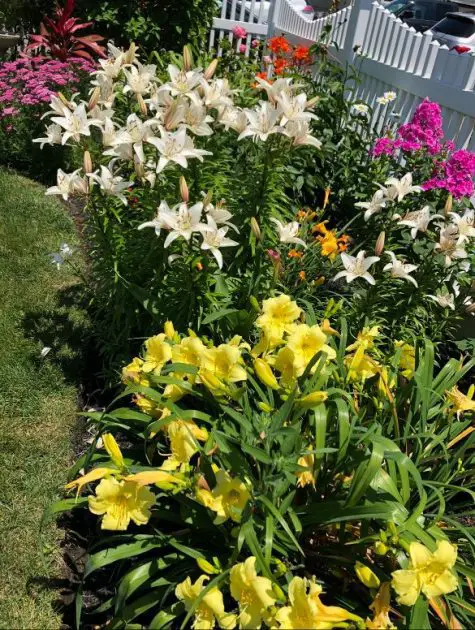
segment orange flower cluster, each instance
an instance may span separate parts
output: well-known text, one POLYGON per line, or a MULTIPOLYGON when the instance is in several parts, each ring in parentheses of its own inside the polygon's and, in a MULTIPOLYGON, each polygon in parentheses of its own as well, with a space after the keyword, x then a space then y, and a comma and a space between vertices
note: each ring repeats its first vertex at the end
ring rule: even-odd
POLYGON ((330 258, 330 260, 334 260, 339 253, 347 250, 350 239, 349 235, 344 235, 338 238, 334 230, 328 230, 326 226, 327 220, 316 225, 312 228, 312 232, 319 234, 315 239, 320 243, 322 255, 330 258))
POLYGON ((272 62, 273 66, 273 72, 277 75, 282 75, 286 69, 293 70, 312 64, 312 58, 309 47, 303 46, 294 46, 283 36, 276 36, 269 39, 267 43, 267 47, 273 54, 272 62))

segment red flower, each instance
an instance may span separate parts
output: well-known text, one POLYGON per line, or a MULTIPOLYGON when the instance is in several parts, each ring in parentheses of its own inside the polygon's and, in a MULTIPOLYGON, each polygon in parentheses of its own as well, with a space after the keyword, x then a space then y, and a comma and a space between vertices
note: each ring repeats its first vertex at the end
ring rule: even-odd
POLYGON ((268 40, 267 45, 270 50, 274 53, 288 53, 291 49, 291 45, 284 36, 277 37, 277 36, 268 40))
POLYGON ((282 58, 278 58, 273 62, 274 70, 275 74, 278 75, 282 74, 287 66, 288 66, 288 61, 282 58))
POLYGON ((294 59, 299 62, 304 63, 310 63, 311 61, 310 52, 309 47, 303 46, 296 46, 293 53, 294 59))

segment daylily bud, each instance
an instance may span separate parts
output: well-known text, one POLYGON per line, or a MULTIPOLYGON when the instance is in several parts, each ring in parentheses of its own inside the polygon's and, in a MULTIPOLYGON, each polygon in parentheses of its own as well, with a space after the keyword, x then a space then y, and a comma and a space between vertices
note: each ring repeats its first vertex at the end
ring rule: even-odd
POLYGON ((355 567, 355 571, 358 578, 366 587, 371 588, 378 588, 380 584, 380 580, 370 568, 359 562, 356 562, 355 567))
POLYGON ((261 382, 272 389, 279 389, 279 385, 276 378, 273 373, 271 368, 265 360, 259 358, 254 361, 254 368, 257 376, 261 382))
POLYGON ((275 564, 275 568, 273 572, 276 577, 280 577, 286 573, 287 572, 287 568, 285 564, 279 559, 272 559, 275 564))
POLYGON ((115 465, 119 468, 124 468, 124 460, 120 449, 115 439, 112 434, 106 433, 102 435, 102 437, 104 446, 109 456, 115 465))
POLYGON ((444 212, 447 217, 452 210, 453 204, 453 198, 451 194, 449 194, 446 201, 444 208, 444 212))
POLYGON ((251 305, 256 312, 260 312, 260 306, 258 300, 254 297, 256 296, 251 296, 249 300, 251 305))
POLYGON ((173 339, 175 335, 175 331, 173 323, 170 321, 166 321, 164 325, 164 331, 166 336, 169 340, 173 339))
POLYGON ((324 193, 323 209, 325 209, 328 204, 329 199, 331 191, 332 190, 328 187, 326 187, 324 192, 325 194, 324 193))
POLYGON ((286 601, 286 597, 283 591, 280 586, 275 583, 272 584, 272 589, 276 596, 278 600, 285 602, 286 601))
POLYGON ((201 570, 208 574, 216 574, 220 573, 220 571, 203 558, 197 558, 196 560, 197 564, 201 570))
POLYGON ((91 157, 90 153, 87 149, 84 153, 83 160, 83 167, 85 174, 92 173, 93 169, 93 166, 91 157))
POLYGON ((179 182, 180 192, 182 199, 185 203, 189 203, 189 190, 185 179, 184 176, 181 176, 179 182))
POLYGON ((267 413, 271 413, 273 410, 274 409, 267 404, 261 401, 258 401, 257 405, 263 412, 267 413))
POLYGON ((380 256, 382 253, 384 249, 385 243, 385 233, 383 230, 379 235, 376 242, 375 249, 374 251, 376 256, 380 256))
POLYGON ((376 541, 373 548, 374 548, 374 552, 378 555, 385 556, 389 549, 382 541, 376 541))
POLYGON ((63 103, 65 105, 70 109, 72 109, 72 105, 70 101, 60 92, 58 92, 58 96, 59 98, 63 103))
POLYGON ((88 110, 91 111, 98 103, 100 99, 101 93, 100 87, 96 87, 93 91, 89 100, 88 105, 88 110))
POLYGON ((339 332, 331 327, 329 319, 324 319, 322 325, 321 323, 321 328, 324 333, 328 335, 336 336, 340 336, 339 332))
POLYGON ((314 281, 314 285, 316 286, 320 286, 325 283, 325 278, 324 276, 320 276, 314 281))
POLYGON ((206 211, 207 206, 211 203, 212 199, 212 191, 208 191, 205 196, 203 200, 203 209, 206 211))
POLYGON ((216 70, 218 63, 218 59, 214 59, 209 65, 206 69, 203 74, 204 79, 208 81, 212 78, 216 70))
POLYGON ((193 64, 191 52, 188 46, 186 44, 183 48, 183 67, 184 71, 189 71, 192 67, 193 64))
POLYGON ((137 100, 139 105, 140 111, 142 114, 142 115, 146 116, 148 113, 146 104, 141 94, 137 94, 137 100))
POLYGON ((299 405, 308 408, 312 408, 319 405, 323 402, 328 399, 328 394, 323 391, 315 391, 301 398, 296 401, 299 405))
POLYGON ((256 240, 260 242, 262 240, 262 236, 260 228, 258 223, 255 217, 252 217, 250 221, 251 229, 256 239, 256 240))

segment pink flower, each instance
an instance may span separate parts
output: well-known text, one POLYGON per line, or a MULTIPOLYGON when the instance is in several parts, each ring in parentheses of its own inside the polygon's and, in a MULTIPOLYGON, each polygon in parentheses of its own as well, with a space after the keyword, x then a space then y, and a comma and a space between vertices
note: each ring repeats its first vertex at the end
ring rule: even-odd
POLYGON ((394 151, 394 141, 387 137, 382 137, 377 139, 373 148, 372 153, 373 157, 379 157, 382 155, 392 155, 394 151))
POLYGON ((14 107, 8 107, 4 109, 2 113, 3 117, 12 116, 16 115, 19 111, 19 110, 14 107))
POLYGON ((245 53, 247 48, 246 44, 241 44, 239 47, 239 52, 243 54, 245 53))
POLYGON ((232 30, 232 32, 236 38, 241 38, 241 39, 247 36, 247 32, 243 27, 236 25, 232 30))
POLYGON ((251 46, 252 48, 256 48, 258 47, 260 43, 259 40, 255 39, 254 38, 251 42, 251 46))
POLYGON ((272 59, 269 55, 265 55, 264 57, 263 55, 263 62, 266 64, 268 64, 272 63, 272 59))

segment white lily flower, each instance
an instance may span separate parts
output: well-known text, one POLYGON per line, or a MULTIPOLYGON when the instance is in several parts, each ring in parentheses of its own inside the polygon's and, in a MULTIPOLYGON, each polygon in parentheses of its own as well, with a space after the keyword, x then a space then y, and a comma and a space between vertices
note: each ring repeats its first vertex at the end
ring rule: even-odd
POLYGON ((64 116, 58 117, 53 117, 51 120, 62 127, 65 131, 62 138, 62 144, 64 145, 70 137, 76 142, 79 142, 82 135, 85 136, 90 136, 90 127, 92 126, 101 127, 101 121, 97 119, 89 119, 86 111, 85 104, 81 102, 72 113, 69 109, 64 116))
POLYGON ((426 295, 430 298, 439 304, 442 308, 449 308, 454 311, 455 309, 455 303, 454 305, 455 295, 448 293, 443 293, 439 292, 435 295, 426 295))
POLYGON ((70 247, 67 243, 62 243, 59 248, 59 252, 50 253, 49 255, 51 259, 52 264, 55 264, 58 269, 63 265, 67 258, 71 257, 74 252, 74 249, 70 247))
POLYGON ((114 140, 113 141, 113 146, 124 145, 132 145, 137 156, 141 162, 145 162, 145 156, 143 148, 143 143, 148 142, 151 138, 155 137, 151 127, 154 121, 148 121, 144 123, 135 113, 128 115, 125 127, 117 132, 114 140))
POLYGON ((134 154, 133 145, 129 144, 118 144, 113 147, 103 152, 103 155, 108 156, 113 158, 117 158, 124 161, 132 161, 134 158, 134 154))
POLYGON ((385 183, 385 187, 381 187, 388 199, 400 201, 408 194, 421 192, 422 188, 419 186, 414 186, 413 183, 412 173, 407 173, 400 179, 393 177, 389 178, 385 183))
POLYGON ((449 213, 452 217, 454 225, 457 227, 458 233, 458 241, 460 244, 467 241, 471 238, 475 238, 475 211, 472 209, 466 209, 462 216, 454 212, 449 213))
POLYGON ((230 222, 233 216, 224 206, 224 201, 220 201, 215 206, 209 202, 205 207, 204 205, 204 210, 207 216, 209 216, 214 220, 217 225, 226 225, 235 230, 238 234, 239 231, 236 225, 230 222))
POLYGON ((119 75, 123 65, 124 59, 124 54, 122 50, 116 57, 113 56, 106 59, 99 59, 99 63, 102 68, 95 75, 102 75, 110 79, 116 79, 119 75))
POLYGON ((64 200, 67 201, 70 195, 79 194, 87 195, 88 191, 88 185, 86 180, 79 175, 80 169, 75 170, 73 173, 68 174, 61 170, 63 169, 58 169, 57 174, 57 185, 49 188, 46 190, 45 195, 61 195, 64 200))
POLYGON ((280 77, 271 83, 257 76, 255 78, 257 86, 257 89, 266 91, 269 101, 276 104, 278 101, 284 94, 290 97, 297 88, 301 87, 301 84, 292 85, 292 78, 284 78, 280 77))
POLYGON ((170 81, 164 84, 161 88, 162 89, 170 92, 172 96, 189 95, 199 86, 202 79, 201 69, 198 68, 193 70, 187 71, 182 70, 173 64, 170 64, 167 69, 170 77, 170 81))
POLYGON ((103 107, 97 104, 93 109, 89 110, 88 115, 89 118, 98 120, 104 124, 107 119, 113 119, 115 114, 114 109, 110 108, 103 107))
POLYGON ((194 232, 203 232, 211 230, 208 225, 200 223, 203 205, 200 201, 189 208, 186 203, 181 203, 175 211, 165 217, 164 229, 171 230, 164 242, 165 249, 175 240, 180 237, 184 238, 188 242, 194 232))
POLYGON ((57 144, 61 144, 62 140, 62 128, 57 124, 50 124, 46 129, 46 137, 34 139, 33 142, 36 143, 40 143, 40 149, 42 150, 45 144, 49 144, 52 145, 57 144))
POLYGON ((111 161, 108 168, 101 164, 101 175, 98 175, 97 171, 89 175, 90 178, 99 184, 100 188, 105 195, 116 197, 121 200, 124 205, 127 205, 127 200, 122 192, 134 183, 130 181, 124 181, 122 176, 113 174, 113 161, 111 161))
POLYGON ((272 217, 269 219, 276 225, 280 241, 280 242, 285 243, 293 243, 302 245, 305 249, 307 246, 304 240, 297 236, 300 228, 299 222, 291 222, 284 224, 276 218, 272 217))
POLYGON ((235 107, 225 107, 218 110, 218 122, 223 125, 226 130, 232 129, 240 134, 246 129, 248 121, 245 112, 241 108, 235 107))
MULTIPOLYGON (((113 106, 116 95, 115 90, 115 85, 113 79, 103 74, 97 73, 95 80, 91 81, 91 86, 99 87, 100 91, 99 101, 98 102, 102 105, 107 108, 111 108, 113 106)), ((90 91, 91 95, 94 91, 94 87, 90 91)))
POLYGON ((258 138, 262 141, 266 141, 269 135, 280 132, 281 130, 277 123, 280 115, 279 110, 270 103, 261 101, 258 107, 252 110, 244 110, 249 123, 248 127, 239 135, 238 140, 251 136, 254 141, 258 138))
POLYGON ((207 218, 209 228, 211 229, 202 233, 203 241, 200 248, 204 250, 209 250, 216 260, 220 269, 222 269, 223 263, 223 257, 220 248, 224 247, 237 246, 239 243, 225 236, 229 228, 227 227, 218 228, 217 224, 209 214, 207 218))
POLYGON ((137 95, 137 94, 142 95, 150 91, 153 80, 155 82, 156 66, 152 64, 148 65, 143 65, 137 61, 137 66, 132 66, 128 69, 123 68, 127 81, 127 83, 123 89, 123 93, 132 92, 137 95))
POLYGON ((383 190, 377 190, 372 197, 371 201, 367 202, 356 202, 354 206, 365 209, 364 218, 365 221, 368 221, 370 217, 377 213, 379 213, 386 205, 385 195, 383 190))
POLYGON ((317 119, 316 115, 306 111, 308 107, 307 96, 305 93, 301 93, 295 96, 286 94, 284 91, 276 98, 282 112, 282 117, 280 121, 280 125, 283 126, 289 121, 299 122, 303 121, 308 122, 312 119, 317 119))
POLYGON ((289 121, 286 125, 282 133, 292 139, 292 146, 310 145, 316 147, 317 149, 321 148, 321 141, 310 134, 309 122, 304 120, 297 121, 289 121))
POLYGON ((161 201, 159 206, 157 209, 157 213, 155 217, 151 221, 145 222, 138 226, 137 230, 141 230, 149 227, 154 228, 156 235, 159 236, 161 232, 161 229, 170 224, 170 218, 173 214, 173 210, 169 208, 167 201, 161 201))
POLYGON ((218 78, 208 82, 202 78, 201 84, 202 98, 195 90, 190 96, 194 102, 203 102, 204 105, 209 108, 215 108, 231 106, 234 104, 232 99, 233 93, 229 86, 229 83, 227 79, 218 78))
POLYGON ((50 116, 54 114, 58 114, 61 116, 65 116, 71 112, 73 107, 77 107, 77 105, 74 101, 79 95, 79 93, 74 93, 69 100, 71 107, 68 107, 64 101, 57 96, 52 96, 49 104, 50 110, 41 116, 41 119, 50 116))
POLYGON ((411 282, 414 286, 418 287, 418 283, 410 274, 418 268, 418 265, 406 264, 396 258, 395 254, 391 251, 386 252, 391 258, 392 262, 388 263, 383 267, 383 271, 390 271, 392 277, 396 278, 400 278, 411 282))
POLYGON ((349 255, 344 252, 340 254, 345 270, 338 273, 336 275, 333 279, 335 281, 342 277, 346 278, 347 284, 358 278, 364 279, 370 284, 374 285, 376 281, 372 275, 368 271, 371 266, 381 259, 377 256, 372 256, 365 258, 365 252, 361 250, 358 253, 356 257, 349 255))
POLYGON ((102 142, 103 146, 108 147, 114 146, 118 143, 116 141, 117 135, 115 125, 111 117, 109 117, 104 120, 102 130, 102 142))
POLYGON ((190 102, 184 110, 183 121, 185 127, 194 134, 198 136, 209 136, 213 134, 213 131, 209 124, 214 121, 213 117, 207 114, 206 108, 201 104, 190 102))
POLYGON ((411 228, 411 236, 414 240, 417 236, 417 232, 425 233, 429 227, 429 223, 435 219, 444 217, 438 214, 430 215, 430 206, 425 206, 420 210, 408 213, 402 217, 396 214, 392 217, 397 220, 398 225, 406 226, 411 228))
POLYGON ((468 255, 463 246, 463 239, 461 242, 458 237, 459 233, 457 224, 452 224, 440 230, 439 243, 436 244, 434 249, 445 255, 445 265, 448 266, 452 264, 454 259, 464 259, 468 257, 468 255))
POLYGON ((173 162, 187 169, 188 163, 187 158, 196 158, 203 162, 203 155, 212 155, 209 151, 196 149, 191 138, 187 136, 185 126, 174 132, 169 132, 161 126, 160 129, 161 138, 154 137, 147 140, 157 148, 160 154, 156 172, 159 173, 166 167, 169 162, 173 162))

